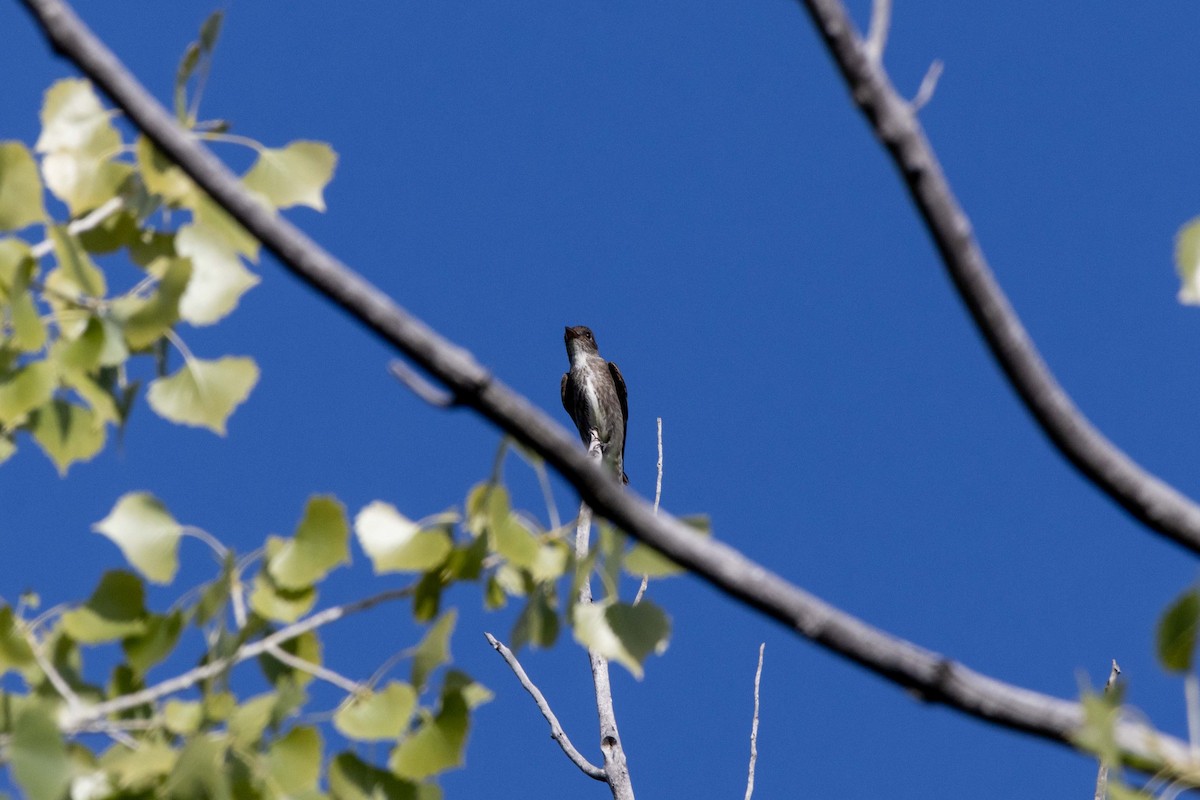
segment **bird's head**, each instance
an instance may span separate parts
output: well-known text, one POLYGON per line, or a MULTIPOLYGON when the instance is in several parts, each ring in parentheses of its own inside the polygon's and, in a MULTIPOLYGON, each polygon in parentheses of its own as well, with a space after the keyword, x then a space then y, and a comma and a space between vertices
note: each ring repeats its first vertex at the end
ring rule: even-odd
POLYGON ((568 355, 573 360, 577 355, 582 356, 593 354, 598 354, 598 348, 592 331, 587 326, 567 326, 564 332, 564 340, 568 355))

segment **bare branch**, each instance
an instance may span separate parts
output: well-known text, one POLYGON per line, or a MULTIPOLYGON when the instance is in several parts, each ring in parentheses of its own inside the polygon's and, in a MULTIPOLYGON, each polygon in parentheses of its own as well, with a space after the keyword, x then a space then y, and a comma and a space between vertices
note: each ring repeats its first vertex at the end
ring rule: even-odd
MULTIPOLYGON (((540 455, 572 484, 589 507, 730 596, 780 622, 798 634, 925 698, 993 723, 1069 745, 1083 720, 1080 705, 998 681, 872 626, 804 591, 720 542, 699 536, 669 514, 655 515, 650 504, 616 482, 610 472, 590 461, 573 436, 491 375, 467 351, 446 340, 332 256, 279 215, 267 210, 246 193, 235 175, 174 121, 61 0, 23 0, 56 50, 70 59, 123 109, 131 121, 291 271, 444 384, 461 402, 540 455)), ((1002 365, 1049 436, 1080 469, 1140 520, 1185 546, 1200 553, 1200 508, 1132 463, 1084 421, 1046 369, 995 283, 970 235, 970 227, 949 192, 908 104, 895 95, 882 72, 869 65, 853 27, 838 0, 806 0, 806 4, 848 82, 862 89, 862 105, 876 122, 885 112, 892 123, 881 128, 946 259, 955 265, 951 272, 1002 365)), ((1125 758, 1145 767, 1181 771, 1188 757, 1187 745, 1138 721, 1123 720, 1115 732, 1125 758)))
POLYGON ((748 772, 747 787, 744 800, 751 800, 753 792, 757 757, 757 739, 759 722, 760 698, 760 684, 765 646, 765 642, 760 645, 758 661, 754 683, 754 710, 750 740, 750 758, 748 772))
MULTIPOLYGON (((589 647, 588 655, 592 673, 599 719, 602 751, 604 755, 604 772, 614 800, 634 800, 634 795, 630 775, 621 743, 614 710, 607 659, 589 647)), ((580 506, 575 539, 577 564, 583 562, 588 557, 592 511, 584 501, 580 506)), ((602 460, 602 451, 598 432, 593 428, 587 455, 598 465, 602 460)), ((593 599, 589 572, 581 582, 579 593, 579 604, 590 604, 593 599)))
POLYGON ((944 69, 944 63, 939 59, 935 59, 930 65, 919 86, 918 90, 911 103, 912 108, 914 112, 920 111, 932 98, 938 82, 944 69))
POLYGON ((450 408, 457 404, 453 395, 435 386, 402 360, 393 360, 389 365, 389 370, 393 376, 406 386, 416 395, 427 403, 436 408, 450 408))
POLYGON ((84 706, 84 702, 68 683, 44 652, 42 644, 34 635, 30 626, 21 625, 21 632, 27 643, 37 664, 50 683, 66 703, 69 713, 76 711, 84 706))
POLYGON ((102 703, 70 709, 60 726, 65 732, 73 732, 103 717, 158 700, 163 697, 187 689, 202 681, 217 675, 235 665, 269 651, 290 640, 349 615, 363 611, 380 604, 410 596, 412 586, 379 593, 361 600, 329 608, 290 625, 270 635, 243 645, 226 658, 211 662, 142 690, 117 697, 102 703))
MULTIPOLYGON (((1108 777, 1110 766, 1106 761, 1101 760, 1098 770, 1094 800, 1106 800, 1108 793, 1108 777)), ((1113 659, 1109 676, 1105 686, 1105 694, 1110 693, 1120 673, 1120 669, 1115 659, 1113 659)))
MULTIPOLYGON (((658 455, 656 473, 656 484, 653 512, 657 516, 660 505, 662 486, 663 464, 662 418, 657 417, 657 449, 658 455)), ((633 601, 633 605, 638 606, 648 587, 649 576, 644 574, 641 583, 633 601)))
MULTIPOLYGON (((67 229, 69 233, 76 235, 90 230, 102 224, 105 220, 124 206, 124 199, 118 196, 112 198, 80 218, 68 224, 67 229)), ((49 254, 53 249, 53 243, 49 238, 32 246, 29 251, 34 258, 39 259, 49 254)))
POLYGON ((532 682, 511 650, 489 633, 485 632, 485 636, 490 644, 501 656, 513 671, 521 684, 533 698, 542 714, 550 726, 552 739, 556 741, 570 760, 586 775, 598 781, 607 782, 607 778, 604 770, 592 764, 573 746, 563 728, 539 689, 532 682))
POLYGON ((1053 376, 993 275, 985 257, 973 235, 971 223, 951 190, 912 106, 898 95, 881 65, 870 58, 841 0, 799 0, 809 13, 848 86, 850 94, 893 159, 959 293, 1008 380, 1049 439, 1082 474, 1146 526, 1194 552, 1200 553, 1200 506, 1137 464, 1090 423, 1053 376))
POLYGON ((890 27, 892 0, 873 0, 872 10, 867 41, 865 47, 867 55, 874 63, 881 63, 890 27))
POLYGON ((294 655, 276 645, 269 647, 266 651, 269 655, 292 668, 306 673, 334 685, 351 695, 355 694, 362 688, 360 684, 324 667, 294 655))

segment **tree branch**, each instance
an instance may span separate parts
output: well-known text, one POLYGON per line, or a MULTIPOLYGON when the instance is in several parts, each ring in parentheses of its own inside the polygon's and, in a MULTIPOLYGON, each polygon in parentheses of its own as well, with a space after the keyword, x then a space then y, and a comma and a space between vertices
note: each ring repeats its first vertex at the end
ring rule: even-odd
MULTIPOLYGON (((635 800, 630 776, 617 725, 611 690, 608 660, 591 648, 587 649, 594 685, 601 737, 600 742, 604 758, 604 773, 614 800, 635 800)), ((575 551, 576 563, 584 563, 588 556, 592 511, 584 501, 580 506, 575 539, 575 551)), ((598 466, 602 460, 602 449, 597 431, 593 428, 587 454, 598 466)), ((580 584, 578 602, 582 605, 592 604, 591 576, 589 571, 583 578, 580 584)))
MULTIPOLYGON (((992 723, 1070 745, 1084 718, 1079 705, 998 681, 871 626, 782 579, 725 544, 698 535, 670 514, 655 514, 650 504, 616 482, 609 472, 592 463, 563 428, 493 377, 465 350, 443 338, 337 260, 284 219, 255 202, 228 169, 170 117, 61 0, 23 0, 57 51, 70 59, 124 110, 129 119, 291 271, 439 380, 465 404, 541 456, 571 483, 591 508, 722 591, 820 645, 923 697, 992 723)), ((1184 545, 1200 551, 1200 509, 1160 482, 1123 462, 1108 471, 1107 450, 1091 447, 1085 463, 1106 465, 1088 471, 1126 488, 1119 501, 1136 516, 1184 545)), ((908 107, 889 89, 881 95, 881 73, 869 68, 858 46, 858 39, 837 0, 811 0, 810 8, 824 36, 848 75, 868 75, 871 81, 864 104, 908 107)), ((1124 720, 1115 732, 1126 759, 1145 768, 1176 770, 1188 760, 1185 744, 1135 720, 1124 720)), ((997 315, 993 304, 969 303, 975 314, 998 322, 983 329, 1002 331, 1003 351, 1018 354, 1003 361, 1023 376, 1018 385, 1027 385, 1026 372, 1046 380, 1048 374, 1034 352, 1032 362, 1021 357, 1033 348, 1020 325, 1013 327, 1011 313, 997 315)), ((1070 436, 1055 434, 1051 438, 1094 443, 1097 433, 1073 424, 1079 415, 1051 379, 1049 394, 1036 393, 1036 407, 1066 426, 1070 436)), ((934 200, 945 195, 945 183, 923 144, 903 165, 904 174, 934 200)), ((949 243, 965 240, 968 253, 977 253, 960 212, 934 204, 945 257, 958 250, 949 243)), ((969 280, 995 286, 987 269, 961 272, 969 280)))
POLYGON ((971 223, 955 197, 911 104, 898 95, 881 63, 872 59, 840 0, 799 0, 811 17, 856 102, 894 162, 938 250, 945 267, 991 351, 1009 381, 1046 436, 1083 475, 1146 526, 1194 552, 1200 553, 1200 506, 1137 464, 1090 423, 1051 373, 993 275, 973 233, 971 223))
POLYGON ((760 645, 758 661, 754 683, 754 710, 750 740, 750 758, 748 770, 747 786, 744 800, 751 800, 753 794, 757 756, 757 742, 759 722, 760 698, 760 686, 765 646, 765 642, 760 645))
POLYGON ((530 679, 511 650, 489 633, 484 633, 487 640, 506 662, 512 670, 521 684, 532 697, 551 729, 551 738, 555 740, 567 756, 585 775, 602 782, 608 781, 604 770, 592 764, 574 747, 548 703, 538 688, 530 679))

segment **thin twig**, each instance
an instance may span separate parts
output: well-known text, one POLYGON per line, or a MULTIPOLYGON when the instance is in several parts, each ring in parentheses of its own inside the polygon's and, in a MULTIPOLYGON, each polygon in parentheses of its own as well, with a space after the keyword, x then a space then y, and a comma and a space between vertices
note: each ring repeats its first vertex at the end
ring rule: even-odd
POLYGON ((454 395, 434 385, 403 361, 398 359, 389 362, 389 372, 418 397, 434 407, 443 409, 452 407, 457 404, 454 395))
POLYGON ((38 666, 54 688, 67 704, 68 714, 84 707, 84 702, 68 683, 46 655, 41 642, 35 637, 30 628, 22 625, 21 630, 23 636, 27 643, 38 666))
POLYGON ((551 738, 555 740, 570 760, 586 775, 598 781, 606 782, 607 778, 604 770, 592 764, 573 746, 563 728, 539 689, 532 682, 511 650, 489 633, 485 632, 485 636, 491 645, 509 665, 521 684, 532 697, 551 729, 551 738))
MULTIPOLYGON (((120 196, 111 198, 104 203, 80 218, 68 224, 67 229, 68 233, 75 235, 88 231, 102 224, 105 220, 124 206, 124 199, 120 196)), ((53 241, 48 238, 30 247, 30 253, 36 259, 43 258, 53 250, 53 241)))
MULTIPOLYGON (((292 272, 442 383, 466 405, 548 461, 599 514, 730 596, 786 625, 789 629, 932 702, 941 703, 978 718, 1071 746, 1083 719, 1081 705, 996 680, 873 626, 819 599, 719 541, 699 536, 672 515, 654 515, 650 504, 614 481, 611 474, 580 451, 576 437, 498 380, 462 348, 444 338, 331 255, 282 216, 259 205, 230 170, 170 116, 61 0, 23 0, 57 52, 68 58, 117 103, 144 134, 292 272)), ((885 127, 889 144, 946 260, 956 264, 951 272, 991 346, 1043 428, 1071 461, 1134 516, 1180 544, 1200 553, 1200 507, 1129 460, 1083 420, 1040 360, 969 236, 970 225, 955 203, 922 134, 903 120, 912 110, 868 64, 853 26, 838 0, 803 0, 859 102, 892 123, 900 113, 900 128, 885 127)), ((1128 717, 1117 725, 1116 737, 1125 757, 1175 773, 1187 771, 1187 744, 1128 717)))
POLYGON ((892 1, 888 0, 874 0, 872 10, 865 49, 868 57, 877 63, 881 63, 890 27, 892 1))
POLYGON ((244 644, 228 657, 211 662, 137 692, 117 697, 102 703, 81 707, 68 713, 60 728, 69 733, 94 720, 151 702, 185 689, 216 675, 237 664, 257 656, 294 638, 355 613, 367 610, 377 605, 410 596, 413 590, 411 586, 379 593, 364 599, 326 609, 288 626, 264 638, 244 644))
MULTIPOLYGON (((1108 778, 1110 766, 1106 761, 1101 760, 1098 768, 1094 800, 1106 800, 1108 793, 1107 789, 1108 785, 1108 778)), ((1115 659, 1113 659, 1109 676, 1104 689, 1106 695, 1110 693, 1120 673, 1120 669, 1115 659)))
POLYGON ((757 755, 757 741, 759 722, 760 700, 760 686, 765 646, 765 642, 760 644, 756 673, 754 683, 754 710, 750 740, 750 756, 745 800, 751 800, 754 786, 757 755))
POLYGON ((939 59, 935 59, 930 65, 919 86, 918 90, 911 103, 912 108, 915 113, 925 107, 932 98, 938 82, 944 69, 944 63, 939 59))
MULTIPOLYGON (((601 749, 604 755, 604 773, 614 800, 633 800, 634 796, 631 780, 617 725, 611 690, 608 661, 600 654, 589 647, 588 656, 593 678, 599 720, 601 749)), ((576 530, 576 563, 583 563, 588 557, 592 511, 586 502, 581 502, 576 530)), ((598 432, 593 428, 587 456, 597 464, 601 463, 603 456, 598 432)), ((592 603, 591 574, 584 575, 580 585, 578 602, 583 606, 592 603)))
POLYGON ((356 693, 362 688, 360 684, 320 665, 291 654, 276 645, 268 648, 266 652, 274 658, 294 669, 310 674, 314 677, 325 681, 352 695, 356 693))
MULTIPOLYGON (((657 451, 658 455, 656 473, 656 482, 655 497, 653 507, 653 513, 657 517, 660 505, 662 487, 663 461, 662 417, 657 417, 657 451)), ((649 575, 643 575, 641 583, 633 601, 633 605, 638 605, 643 597, 648 587, 649 575)))

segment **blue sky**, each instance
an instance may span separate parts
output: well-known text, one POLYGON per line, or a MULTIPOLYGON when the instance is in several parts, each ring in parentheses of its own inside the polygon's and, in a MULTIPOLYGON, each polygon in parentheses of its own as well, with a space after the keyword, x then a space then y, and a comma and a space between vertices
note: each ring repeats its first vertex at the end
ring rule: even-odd
MULTIPOLYGON (((1115 657, 1129 682, 1129 700, 1168 732, 1184 734, 1183 687, 1152 660, 1152 628, 1159 611, 1197 576, 1193 557, 1141 529, 1072 471, 1032 425, 983 348, 897 180, 796 3, 582 1, 268 4, 231 0, 201 116, 232 119, 236 131, 274 145, 303 137, 330 141, 341 156, 325 214, 291 214, 316 239, 566 424, 557 395, 564 324, 588 324, 630 385, 627 471, 637 492, 654 492, 654 417, 664 417, 666 509, 711 514, 716 535, 811 591, 875 624, 1007 681, 1059 696, 1076 696, 1081 674, 1100 684, 1115 657)), ((1060 380, 1098 427, 1151 470, 1195 497, 1200 436, 1200 311, 1178 306, 1171 256, 1175 229, 1200 211, 1196 89, 1195 6, 1188 3, 980 4, 937 1, 897 6, 886 61, 898 86, 912 94, 931 59, 947 67, 923 121, 999 279, 1060 380)), ((0 469, 0 595, 35 587, 50 603, 83 598, 103 570, 123 564, 118 551, 89 529, 126 490, 152 490, 180 517, 245 550, 271 532, 290 534, 310 493, 334 492, 352 511, 383 498, 415 518, 455 505, 489 469, 499 436, 469 413, 433 411, 386 375, 387 350, 266 258, 260 284, 223 325, 185 334, 197 354, 253 354, 264 370, 258 389, 232 419, 227 439, 167 424, 141 406, 123 442, 61 480, 32 445, 0 469)), ((1095 765, 1070 751, 930 707, 755 616, 692 578, 652 587, 674 620, 672 645, 639 682, 618 673, 614 693, 636 791, 643 796, 740 797, 744 787, 756 646, 767 641, 756 797, 1063 797, 1090 793, 1095 765)), ((498 694, 477 716, 465 769, 443 780, 450 797, 607 796, 557 752, 538 713, 481 634, 508 635, 516 609, 485 616, 465 589, 454 660, 498 694)), ((81 15, 161 99, 212 0, 90 2, 77 4, 81 15)), ((34 141, 43 90, 73 70, 52 56, 18 2, 1 5, 0 137, 34 141)), ((522 658, 581 749, 599 761, 586 657, 567 642, 522 658)), ((329 633, 328 659, 341 673, 364 677, 415 634, 402 608, 384 608, 329 633)), ((524 507, 540 508, 529 472, 512 460, 507 474, 524 507)), ((212 574, 208 556, 192 541, 180 587, 212 574)), ((368 566, 360 554, 352 575, 327 601, 361 595, 368 566)), ((572 493, 559 483, 559 507, 570 513, 572 493)), ((219 151, 243 167, 245 152, 219 151)))

